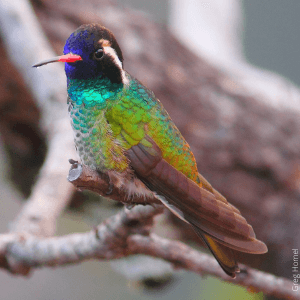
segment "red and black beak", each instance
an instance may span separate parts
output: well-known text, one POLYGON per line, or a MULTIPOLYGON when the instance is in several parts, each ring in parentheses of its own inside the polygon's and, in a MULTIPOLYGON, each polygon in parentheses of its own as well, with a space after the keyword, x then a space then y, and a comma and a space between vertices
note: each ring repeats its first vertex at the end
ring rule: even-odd
POLYGON ((56 62, 66 62, 70 63, 82 60, 82 57, 79 55, 74 54, 70 53, 68 54, 59 56, 49 59, 43 61, 32 66, 35 67, 39 67, 46 64, 56 62))

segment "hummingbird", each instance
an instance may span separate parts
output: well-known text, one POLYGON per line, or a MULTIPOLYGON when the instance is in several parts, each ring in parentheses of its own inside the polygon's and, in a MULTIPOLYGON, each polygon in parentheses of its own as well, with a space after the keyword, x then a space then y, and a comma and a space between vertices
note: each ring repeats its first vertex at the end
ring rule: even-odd
POLYGON ((122 52, 113 33, 99 24, 87 24, 79 27, 67 40, 63 51, 63 55, 46 60, 34 65, 36 67, 55 62, 65 62, 68 96, 67 100, 76 149, 82 163, 92 169, 107 175, 111 185, 123 189, 130 197, 134 195, 143 196, 154 196, 175 215, 192 226, 198 236, 210 250, 225 273, 233 278, 240 271, 232 249, 242 252, 257 254, 262 254, 268 251, 267 246, 256 237, 253 229, 237 208, 229 203, 198 171, 196 160, 188 144, 161 103, 152 92, 124 69, 122 52))

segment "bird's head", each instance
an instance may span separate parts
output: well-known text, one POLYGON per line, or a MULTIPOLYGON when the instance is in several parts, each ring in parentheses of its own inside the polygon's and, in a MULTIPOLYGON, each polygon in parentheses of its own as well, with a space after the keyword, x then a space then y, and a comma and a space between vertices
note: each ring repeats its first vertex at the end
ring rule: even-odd
POLYGON ((40 63, 34 65, 34 67, 39 67, 45 64, 61 61, 61 62, 65 62, 65 68, 66 76, 70 79, 87 79, 99 77, 106 77, 113 83, 122 83, 124 75, 123 65, 123 56, 120 48, 113 34, 103 26, 96 24, 81 25, 75 32, 73 32, 67 40, 63 50, 64 55, 43 61, 40 63))

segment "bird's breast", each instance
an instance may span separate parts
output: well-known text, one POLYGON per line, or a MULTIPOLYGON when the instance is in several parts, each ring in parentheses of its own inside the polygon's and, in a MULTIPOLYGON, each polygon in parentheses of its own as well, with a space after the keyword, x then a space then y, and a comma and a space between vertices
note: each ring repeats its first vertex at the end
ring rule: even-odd
POLYGON ((124 150, 118 141, 114 137, 110 126, 105 116, 105 110, 97 108, 97 106, 91 107, 86 107, 82 104, 80 105, 72 103, 69 106, 69 111, 71 119, 71 125, 74 131, 74 138, 77 152, 83 164, 88 166, 91 168, 104 172, 108 170, 115 170, 121 172, 128 168, 128 164, 127 159, 124 154, 124 150))

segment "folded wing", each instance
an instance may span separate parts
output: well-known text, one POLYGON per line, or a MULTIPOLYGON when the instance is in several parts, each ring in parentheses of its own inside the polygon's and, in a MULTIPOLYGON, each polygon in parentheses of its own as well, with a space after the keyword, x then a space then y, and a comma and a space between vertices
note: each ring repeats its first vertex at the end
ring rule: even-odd
POLYGON ((239 251, 256 254, 261 254, 267 252, 267 248, 264 243, 256 239, 252 226, 248 224, 246 220, 235 207, 227 202, 228 201, 211 187, 211 191, 198 185, 172 166, 162 158, 161 151, 155 142, 147 135, 146 140, 153 146, 147 147, 148 143, 140 143, 127 150, 127 155, 133 168, 138 176, 146 185, 150 189, 159 195, 164 197, 166 206, 173 207, 182 218, 193 226, 198 234, 203 232, 203 234, 211 237, 223 245, 239 251))

